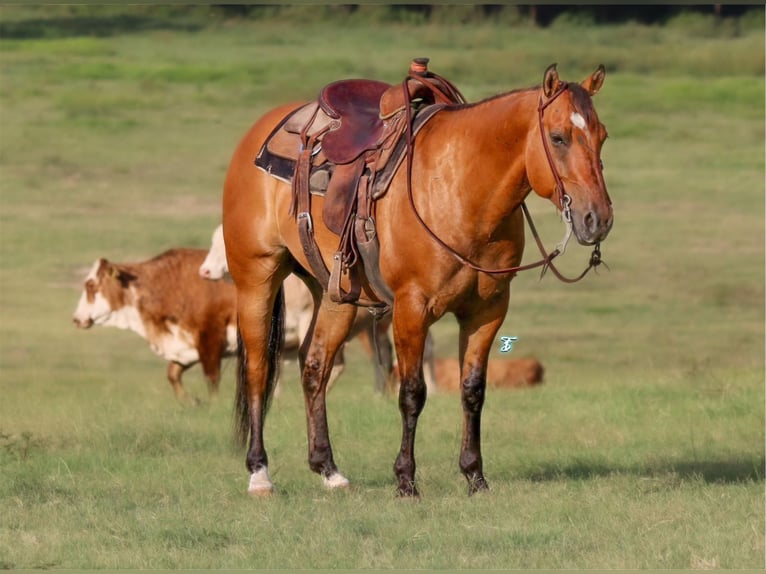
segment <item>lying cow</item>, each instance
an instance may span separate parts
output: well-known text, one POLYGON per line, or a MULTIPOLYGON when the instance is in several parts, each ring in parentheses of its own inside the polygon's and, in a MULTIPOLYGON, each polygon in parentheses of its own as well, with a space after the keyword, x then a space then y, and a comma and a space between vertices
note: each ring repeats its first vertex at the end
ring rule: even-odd
MULTIPOLYGON (((373 317, 367 310, 360 307, 348 339, 359 338, 375 366, 375 389, 381 393, 392 387, 393 363, 392 345, 388 332, 392 319, 390 314, 375 324, 373 317)), ((291 274, 284 281, 286 311, 285 316, 285 328, 286 334, 285 351, 297 350, 309 329, 313 314, 313 300, 309 290, 299 278, 291 274)), ((212 234, 210 250, 199 269, 200 276, 206 279, 217 280, 225 278, 228 273, 228 267, 222 225, 218 225, 212 234)), ((430 391, 435 391, 432 359, 433 342, 430 333, 426 341, 425 358, 425 376, 427 387, 430 391)), ((328 384, 328 390, 337 379, 344 367, 343 346, 338 353, 328 384)))
POLYGON ((85 329, 97 324, 132 330, 148 341, 152 350, 168 362, 167 377, 178 399, 183 402, 190 402, 182 384, 182 374, 195 363, 201 362, 211 396, 216 394, 219 386, 221 357, 235 355, 237 349, 236 320, 236 290, 231 283, 205 281, 199 277, 198 270, 208 252, 198 249, 171 249, 147 261, 136 263, 113 263, 103 258, 96 261, 84 281, 84 289, 73 317, 76 326, 85 329))
MULTIPOLYGON (((505 359, 491 358, 488 363, 486 380, 488 387, 503 388, 511 388, 533 386, 542 383, 544 370, 540 362, 532 358, 512 358, 505 359)), ((448 392, 460 390, 461 386, 459 362, 457 358, 435 358, 435 376, 437 388, 448 392)))

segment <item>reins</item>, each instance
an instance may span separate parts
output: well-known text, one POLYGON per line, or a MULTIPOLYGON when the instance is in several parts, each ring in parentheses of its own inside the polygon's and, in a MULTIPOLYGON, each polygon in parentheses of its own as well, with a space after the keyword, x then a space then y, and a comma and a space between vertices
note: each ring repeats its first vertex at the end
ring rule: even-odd
MULTIPOLYGON (((547 253, 529 212, 525 202, 521 202, 521 207, 542 257, 538 262, 506 268, 489 269, 476 264, 460 254, 436 235, 420 215, 415 205, 412 193, 413 140, 411 122, 411 108, 408 104, 405 108, 406 118, 406 154, 407 164, 406 168, 408 199, 414 214, 421 225, 435 241, 451 254, 462 264, 476 271, 491 274, 515 273, 535 268, 542 267, 541 278, 549 268, 561 282, 572 283, 580 281, 592 269, 602 264, 600 249, 600 243, 596 243, 590 257, 588 266, 578 277, 570 278, 565 276, 553 265, 553 260, 564 251, 571 229, 571 197, 565 191, 563 182, 556 168, 543 128, 543 118, 545 109, 568 88, 567 82, 561 82, 559 89, 544 103, 541 95, 538 108, 539 127, 546 156, 554 178, 556 191, 568 231, 560 248, 555 248, 551 253, 547 253)), ((409 97, 408 84, 409 76, 402 82, 406 101, 409 97)))

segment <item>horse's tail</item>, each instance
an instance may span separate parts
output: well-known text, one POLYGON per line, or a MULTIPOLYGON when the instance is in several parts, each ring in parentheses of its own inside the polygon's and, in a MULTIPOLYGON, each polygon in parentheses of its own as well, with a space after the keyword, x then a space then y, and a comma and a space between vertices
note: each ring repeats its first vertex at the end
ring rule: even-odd
MULTIPOLYGON (((284 328, 285 304, 283 286, 279 287, 273 308, 267 349, 268 357, 268 368, 262 416, 266 415, 278 380, 285 337, 284 328)), ((237 332, 238 346, 238 357, 237 384, 235 402, 235 430, 237 441, 242 446, 246 446, 252 426, 248 388, 248 358, 246 349, 238 326, 237 332)))

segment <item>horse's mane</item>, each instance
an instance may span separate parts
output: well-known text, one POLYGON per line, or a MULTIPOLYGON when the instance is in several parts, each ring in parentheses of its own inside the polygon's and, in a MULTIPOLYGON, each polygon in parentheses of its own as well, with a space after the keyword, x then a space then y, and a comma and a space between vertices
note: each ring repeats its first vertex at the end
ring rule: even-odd
POLYGON ((445 108, 444 111, 458 111, 472 108, 500 99, 510 96, 514 94, 536 90, 540 88, 540 85, 532 87, 515 89, 507 92, 496 94, 475 102, 470 102, 462 104, 457 104, 451 105, 445 108))
MULTIPOLYGON (((577 111, 589 121, 593 108, 592 101, 590 96, 587 91, 579 84, 575 82, 571 82, 567 85, 572 96, 572 101, 577 111)), ((540 91, 541 83, 535 86, 524 88, 520 88, 497 94, 475 102, 451 105, 445 108, 444 111, 458 111, 473 108, 479 106, 520 93, 536 91, 540 91)))

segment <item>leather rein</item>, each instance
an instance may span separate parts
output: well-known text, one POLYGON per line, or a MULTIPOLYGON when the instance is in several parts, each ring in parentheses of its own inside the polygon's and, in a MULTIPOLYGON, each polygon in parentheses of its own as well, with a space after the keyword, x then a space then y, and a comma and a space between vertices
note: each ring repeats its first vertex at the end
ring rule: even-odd
MULTIPOLYGON (((515 273, 535 268, 542 267, 541 278, 549 268, 561 282, 572 283, 580 281, 592 269, 602 264, 607 265, 601 260, 600 243, 596 243, 590 257, 588 266, 578 277, 570 278, 565 276, 553 265, 553 260, 564 251, 571 232, 571 197, 566 193, 563 182, 553 160, 543 127, 544 110, 568 88, 567 82, 562 82, 555 93, 544 103, 541 94, 538 107, 538 120, 545 153, 555 181, 555 189, 567 228, 567 233, 564 239, 551 253, 547 253, 529 212, 525 202, 521 202, 521 207, 542 257, 538 262, 511 267, 494 269, 485 268, 474 263, 460 254, 435 234, 419 214, 414 203, 412 191, 413 140, 412 136, 411 107, 406 105, 406 127, 407 141, 406 158, 407 186, 409 202, 416 217, 421 225, 433 239, 464 265, 482 273, 493 274, 515 273)), ((409 95, 407 84, 409 77, 403 83, 406 102, 409 95)))

